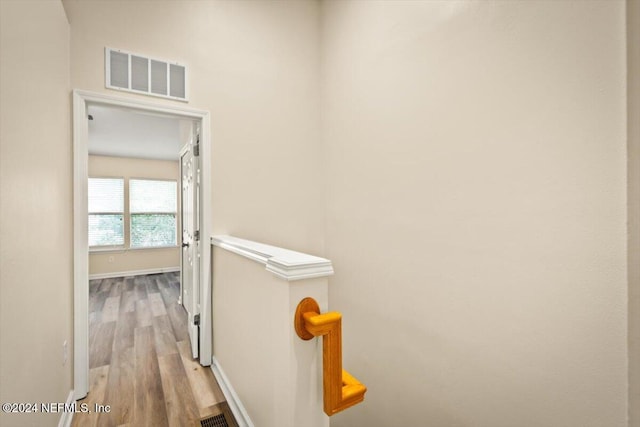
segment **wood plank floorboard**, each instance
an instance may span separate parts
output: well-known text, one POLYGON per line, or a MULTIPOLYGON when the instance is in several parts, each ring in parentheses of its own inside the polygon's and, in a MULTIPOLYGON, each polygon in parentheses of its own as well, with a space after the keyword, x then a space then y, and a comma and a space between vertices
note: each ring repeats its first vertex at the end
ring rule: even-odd
POLYGON ((114 352, 106 390, 105 389, 104 401, 99 403, 109 402, 111 408, 110 412, 97 415, 98 420, 97 425, 101 427, 104 426, 115 426, 129 423, 133 421, 133 401, 130 397, 135 395, 135 362, 134 347, 130 346, 114 352))
POLYGON ((90 296, 98 292, 102 279, 95 279, 89 281, 89 288, 90 296))
POLYGON ((216 382, 212 372, 208 367, 201 366, 197 361, 192 359, 191 354, 190 343, 189 340, 178 342, 178 346, 187 375, 197 403, 199 408, 205 408, 224 401, 224 397, 219 389, 214 389, 209 386, 210 382, 216 382))
POLYGON ((194 396, 182 362, 181 356, 177 352, 175 353, 159 357, 159 364, 163 387, 166 392, 165 395, 168 421, 170 426, 189 426, 196 425, 200 419, 200 412, 194 396))
POLYGON ((121 300, 120 294, 116 296, 111 296, 106 298, 102 311, 102 322, 109 322, 118 320, 119 309, 120 305, 120 298, 121 300))
POLYGON ((102 322, 96 325, 96 331, 91 342, 90 340, 89 363, 90 369, 102 366, 109 365, 111 360, 111 356, 115 332, 116 322, 102 322))
POLYGON ((113 348, 113 352, 116 353, 121 350, 133 347, 134 345, 134 333, 136 325, 136 312, 121 312, 118 318, 116 325, 113 348))
POLYGON ((154 316, 152 322, 153 326, 156 352, 159 356, 178 353, 178 349, 176 344, 176 340, 171 323, 167 315, 160 316, 154 316))
MULTIPOLYGON (((89 374, 89 381, 91 393, 86 398, 79 402, 78 408, 80 408, 80 404, 83 403, 87 405, 89 410, 93 410, 95 404, 100 404, 104 401, 110 367, 108 365, 90 369, 89 374)), ((98 414, 94 414, 87 412, 79 412, 74 414, 72 426, 87 427, 92 427, 96 426, 99 418, 98 414)))
POLYGON ((96 280, 90 281, 89 293, 90 391, 87 397, 77 403, 87 403, 92 411, 95 404, 110 405, 110 412, 94 413, 78 413, 74 415, 72 426, 108 427, 177 426, 200 427, 200 419, 220 413, 219 403, 224 401, 224 397, 209 367, 204 367, 191 358, 186 311, 177 301, 180 292, 179 271, 165 274, 96 280))
POLYGON ((146 281, 147 282, 146 276, 136 276, 134 279, 134 289, 136 293, 136 299, 139 300, 145 300, 147 297, 146 281))
POLYGON ((110 292, 111 284, 113 283, 114 279, 110 278, 106 278, 101 281, 100 287, 98 291, 101 292, 110 292))
POLYGON ((124 280, 120 280, 118 281, 114 281, 111 286, 109 296, 112 297, 120 296, 121 295, 124 284, 124 280))
POLYGON ((137 321, 137 327, 145 327, 151 325, 152 319, 151 312, 149 306, 148 299, 144 298, 146 299, 141 299, 136 301, 136 312, 135 310, 137 321))
POLYGON ((189 340, 187 328, 187 315, 183 307, 176 302, 167 307, 167 312, 171 322, 176 340, 178 342, 182 341, 189 340))
POLYGON ((168 426, 164 393, 160 375, 158 360, 154 345, 154 334, 152 325, 135 329, 135 367, 137 375, 134 390, 134 413, 133 424, 137 426, 145 426, 156 427, 168 426))
POLYGON ((151 276, 147 276, 146 286, 147 290, 147 293, 159 293, 160 291, 158 287, 157 279, 155 276, 157 275, 149 275, 151 276))
POLYGON ((167 314, 165 306, 163 299, 159 291, 152 293, 148 293, 148 297, 151 311, 154 316, 161 316, 167 314))
POLYGON ((134 289, 134 279, 136 278, 132 277, 134 276, 124 277, 124 285, 123 290, 126 291, 133 291, 134 289))
POLYGON ((89 311, 94 312, 101 311, 105 303, 106 299, 108 295, 108 292, 101 292, 96 289, 101 288, 99 284, 95 286, 96 290, 92 293, 90 293, 89 304, 89 311))
POLYGON ((122 312, 134 312, 135 310, 136 294, 134 290, 126 290, 126 285, 124 290, 121 296, 119 311, 122 312))
POLYGON ((169 285, 161 282, 159 282, 158 287, 163 300, 166 306, 170 306, 178 301, 179 294, 179 290, 173 291, 170 289, 169 285))

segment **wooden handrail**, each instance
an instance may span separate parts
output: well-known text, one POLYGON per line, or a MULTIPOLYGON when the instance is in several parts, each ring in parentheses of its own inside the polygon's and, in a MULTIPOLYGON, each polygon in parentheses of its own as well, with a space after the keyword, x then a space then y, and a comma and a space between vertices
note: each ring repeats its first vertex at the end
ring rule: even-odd
POLYGON ((330 312, 322 314, 316 301, 309 297, 303 299, 297 306, 294 322, 295 329, 299 337, 304 340, 309 340, 314 337, 323 336, 323 379, 324 401, 324 412, 330 416, 363 401, 367 388, 342 368, 341 314, 337 312, 330 312))

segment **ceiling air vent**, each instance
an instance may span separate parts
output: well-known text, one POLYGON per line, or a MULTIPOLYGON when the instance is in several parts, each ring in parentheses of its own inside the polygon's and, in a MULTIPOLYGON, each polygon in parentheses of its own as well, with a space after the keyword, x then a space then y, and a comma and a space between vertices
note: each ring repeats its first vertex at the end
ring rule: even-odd
POLYGON ((187 101, 186 72, 186 67, 178 63, 151 58, 110 48, 105 48, 106 87, 111 89, 120 90, 178 100, 187 101))

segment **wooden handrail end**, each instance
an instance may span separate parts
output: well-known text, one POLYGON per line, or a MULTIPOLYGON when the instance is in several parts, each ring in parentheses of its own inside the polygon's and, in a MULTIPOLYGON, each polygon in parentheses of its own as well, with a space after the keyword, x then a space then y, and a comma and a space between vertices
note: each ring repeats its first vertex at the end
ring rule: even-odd
POLYGON ((343 370, 342 375, 342 381, 343 385, 342 390, 342 398, 344 401, 354 399, 360 398, 360 400, 364 400, 364 395, 368 389, 354 377, 347 372, 348 371, 343 370))
POLYGON ((325 413, 330 416, 349 408, 364 401, 364 395, 366 391, 366 387, 362 385, 357 386, 348 386, 343 388, 342 393, 342 400, 336 407, 332 408, 325 408, 325 413))

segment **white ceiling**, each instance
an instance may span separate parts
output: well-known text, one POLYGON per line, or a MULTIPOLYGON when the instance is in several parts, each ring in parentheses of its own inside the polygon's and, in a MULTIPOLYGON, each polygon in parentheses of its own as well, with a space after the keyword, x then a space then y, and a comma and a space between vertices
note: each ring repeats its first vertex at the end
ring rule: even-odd
POLYGON ((148 159, 175 160, 179 159, 179 150, 186 141, 181 142, 181 128, 190 125, 190 121, 109 107, 97 106, 88 106, 88 114, 94 118, 89 121, 89 154, 122 157, 128 157, 148 159))

